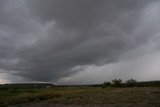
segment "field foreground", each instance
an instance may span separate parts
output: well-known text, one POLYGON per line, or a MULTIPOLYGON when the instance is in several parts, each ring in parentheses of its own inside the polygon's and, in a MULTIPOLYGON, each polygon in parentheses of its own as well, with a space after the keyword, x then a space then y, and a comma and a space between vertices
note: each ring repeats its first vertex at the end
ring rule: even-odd
POLYGON ((45 107, 46 104, 46 107, 65 107, 63 106, 70 107, 75 107, 73 106, 82 107, 88 107, 92 105, 92 107, 103 107, 108 106, 106 107, 121 106, 145 106, 143 107, 150 106, 154 106, 160 107, 160 88, 156 87, 142 87, 122 88, 106 88, 102 89, 101 87, 56 87, 54 88, 27 89, 14 89, 0 90, 0 107, 10 106, 13 107, 45 107))

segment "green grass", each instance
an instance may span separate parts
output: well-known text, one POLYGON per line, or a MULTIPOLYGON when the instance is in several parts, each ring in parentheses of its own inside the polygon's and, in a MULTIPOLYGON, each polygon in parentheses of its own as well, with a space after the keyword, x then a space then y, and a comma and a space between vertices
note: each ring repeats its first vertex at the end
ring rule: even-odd
POLYGON ((153 104, 160 104, 160 88, 156 87, 143 87, 123 88, 105 88, 103 89, 99 87, 77 88, 79 87, 60 87, 58 88, 54 87, 56 88, 40 89, 14 89, 0 90, 0 107, 11 105, 19 104, 23 103, 34 102, 49 101, 50 103, 67 104, 138 104, 143 103, 155 105, 153 104))

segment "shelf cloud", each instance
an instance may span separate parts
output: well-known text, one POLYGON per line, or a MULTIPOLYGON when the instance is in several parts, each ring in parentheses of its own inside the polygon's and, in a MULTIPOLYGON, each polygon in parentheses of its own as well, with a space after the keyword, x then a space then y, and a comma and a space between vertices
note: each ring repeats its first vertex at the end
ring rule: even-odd
POLYGON ((85 84, 100 83, 105 81, 109 81, 115 78, 121 78, 125 80, 130 78, 134 78, 138 80, 155 80, 160 78, 160 25, 159 21, 160 15, 160 2, 157 0, 125 0, 121 1, 113 0, 13 0, 0 0, 0 79, 0 83, 41 81, 44 82, 54 82, 60 84, 85 84))

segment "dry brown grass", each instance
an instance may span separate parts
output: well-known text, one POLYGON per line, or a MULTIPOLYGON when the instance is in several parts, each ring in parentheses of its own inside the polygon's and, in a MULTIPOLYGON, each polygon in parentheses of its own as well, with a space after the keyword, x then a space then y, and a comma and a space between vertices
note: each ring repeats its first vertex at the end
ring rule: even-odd
POLYGON ((0 92, 0 106, 14 105, 15 104, 32 102, 49 101, 50 103, 61 104, 87 104, 130 104, 128 105, 137 104, 141 104, 143 103, 153 105, 160 105, 160 88, 150 87, 144 87, 124 88, 104 88, 104 89, 97 87, 82 88, 70 87, 62 87, 64 88, 60 88, 40 89, 26 89, 2 90, 0 92))

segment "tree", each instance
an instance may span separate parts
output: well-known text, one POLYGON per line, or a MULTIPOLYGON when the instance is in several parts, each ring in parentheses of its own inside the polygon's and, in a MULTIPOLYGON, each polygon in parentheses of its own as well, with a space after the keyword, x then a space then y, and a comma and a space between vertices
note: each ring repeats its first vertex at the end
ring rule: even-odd
POLYGON ((116 79, 112 80, 113 85, 112 83, 112 85, 115 87, 121 87, 122 85, 122 80, 120 79, 114 78, 116 79))
POLYGON ((126 83, 127 86, 130 87, 136 86, 137 81, 136 80, 131 78, 132 79, 127 80, 126 83))
POLYGON ((102 84, 102 88, 110 87, 111 85, 111 83, 109 82, 105 82, 102 84))

